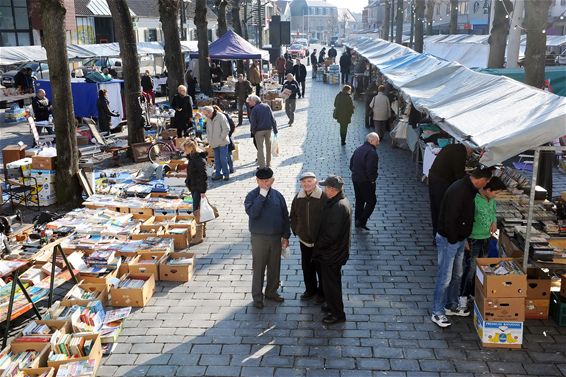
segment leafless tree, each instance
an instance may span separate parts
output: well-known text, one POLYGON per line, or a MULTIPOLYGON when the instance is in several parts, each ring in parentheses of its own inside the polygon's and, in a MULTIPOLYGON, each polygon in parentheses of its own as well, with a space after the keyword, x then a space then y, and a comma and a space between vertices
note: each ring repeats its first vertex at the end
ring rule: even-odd
POLYGON ((458 5, 458 0, 450 0, 450 19, 449 30, 449 34, 457 34, 458 24, 458 10, 459 12, 458 5))
POLYGON ((395 19, 396 23, 395 42, 399 44, 402 44, 403 31, 404 13, 404 1, 402 0, 398 0, 397 2, 396 17, 395 19))
POLYGON ((385 40, 389 40, 389 33, 390 25, 391 19, 390 21, 391 8, 391 4, 390 0, 385 0, 384 13, 384 19, 382 27, 382 38, 385 40))
POLYGON ((436 4, 436 0, 427 0, 426 7, 426 34, 428 35, 432 35, 433 31, 433 27, 434 9, 436 4))
POLYGON ((196 0, 196 2, 194 22, 197 29, 197 33, 199 56, 199 83, 201 92, 202 92, 210 96, 212 93, 211 78, 209 61, 208 38, 207 9, 206 0, 196 0))
POLYGON ((424 35, 424 26, 423 21, 425 13, 426 0, 415 0, 415 43, 414 47, 415 51, 423 53, 424 35))
POLYGON ((547 19, 548 13, 552 0, 539 0, 537 1, 525 1, 525 11, 527 31, 527 35, 525 55, 525 83, 538 88, 542 87, 544 82, 546 50, 546 35, 547 19))
POLYGON ((511 12, 513 8, 513 3, 509 0, 504 0, 500 1, 496 1, 495 4, 493 24, 490 34, 489 40, 490 48, 488 60, 488 68, 503 68, 505 65, 505 53, 507 41, 507 37, 509 32, 509 23, 508 12, 511 12))
POLYGON ((180 32, 178 24, 179 14, 181 8, 180 3, 181 0, 158 0, 160 19, 164 36, 165 62, 168 74, 168 85, 169 99, 172 100, 172 97, 176 94, 178 86, 185 83, 184 72, 185 74, 185 65, 182 52, 180 40, 179 36, 180 32))

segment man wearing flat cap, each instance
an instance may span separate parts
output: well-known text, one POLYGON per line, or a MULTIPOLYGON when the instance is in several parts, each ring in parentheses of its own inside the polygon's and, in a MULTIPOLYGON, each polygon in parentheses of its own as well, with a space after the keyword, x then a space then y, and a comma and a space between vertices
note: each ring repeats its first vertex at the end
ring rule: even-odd
POLYGON ((344 183, 342 177, 331 175, 319 184, 324 187, 327 199, 323 209, 319 233, 314 245, 313 258, 320 263, 322 283, 326 304, 322 309, 329 314, 323 318, 323 324, 332 324, 346 321, 342 296, 341 269, 346 263, 349 257, 352 212, 350 203, 341 191, 344 183))
POLYGON ((314 243, 319 231, 323 208, 327 198, 317 183, 316 175, 311 172, 306 172, 301 174, 300 179, 300 184, 301 188, 292 201, 290 218, 292 232, 299 237, 301 256, 301 263, 305 286, 305 291, 300 297, 301 300, 309 300, 316 297, 317 303, 323 303, 323 293, 321 280, 320 269, 312 258, 314 243))
POLYGON ((249 230, 251 234, 251 240, 253 263, 252 294, 255 308, 261 309, 264 307, 263 298, 279 303, 285 301, 277 292, 280 280, 281 250, 287 248, 289 243, 290 231, 289 215, 285 199, 281 193, 271 187, 274 181, 273 172, 270 168, 261 168, 256 173, 258 187, 247 194, 244 204, 246 212, 249 217, 249 230), (267 281, 264 296, 263 287, 266 268, 267 270, 267 281))

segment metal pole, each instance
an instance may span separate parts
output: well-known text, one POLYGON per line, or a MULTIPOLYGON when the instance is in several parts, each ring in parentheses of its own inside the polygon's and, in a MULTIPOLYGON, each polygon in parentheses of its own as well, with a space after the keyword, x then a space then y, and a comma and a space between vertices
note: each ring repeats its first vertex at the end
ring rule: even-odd
POLYGON ((540 152, 539 148, 535 149, 533 164, 533 172, 530 191, 529 200, 529 207, 527 221, 526 236, 524 248, 523 263, 523 269, 526 274, 526 270, 527 272, 529 254, 531 235, 531 230, 533 219, 534 206, 535 198, 535 192, 538 172, 540 152))

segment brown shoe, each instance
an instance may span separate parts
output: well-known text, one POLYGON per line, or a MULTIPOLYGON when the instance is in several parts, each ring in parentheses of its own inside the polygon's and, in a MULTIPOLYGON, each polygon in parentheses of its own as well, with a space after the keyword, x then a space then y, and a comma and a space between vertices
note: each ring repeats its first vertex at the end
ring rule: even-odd
POLYGON ((275 296, 265 296, 265 299, 279 303, 280 303, 284 302, 284 298, 278 295, 273 295, 275 296))

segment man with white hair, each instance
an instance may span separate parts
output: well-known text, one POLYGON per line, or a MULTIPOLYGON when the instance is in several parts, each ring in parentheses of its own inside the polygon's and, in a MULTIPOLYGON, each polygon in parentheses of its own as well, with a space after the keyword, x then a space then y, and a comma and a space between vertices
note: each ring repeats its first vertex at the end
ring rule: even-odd
MULTIPOLYGON (((42 89, 38 89, 36 96, 32 98, 32 107, 34 115, 35 122, 44 121, 48 121, 50 115, 52 111, 52 107, 47 97, 46 96, 46 92, 42 89)), ((53 134, 53 130, 51 126, 46 127, 48 134, 53 134)), ((44 126, 37 126, 37 130, 40 135, 43 130, 44 126)))
POLYGON ((175 113, 173 121, 173 127, 177 129, 177 137, 188 136, 187 132, 189 128, 192 123, 192 111, 193 105, 192 98, 187 95, 187 88, 183 85, 179 85, 177 90, 177 94, 173 98, 171 105, 175 110, 175 113))
POLYGON ((218 113, 212 106, 205 106, 202 108, 202 112, 207 118, 207 138, 209 145, 213 148, 215 161, 215 174, 212 178, 212 180, 218 180, 223 179, 228 182, 230 173, 228 164, 229 142, 229 134, 230 130, 226 116, 222 113, 218 113))
POLYGON ((355 194, 355 227, 368 230, 367 222, 374 210, 377 202, 376 193, 376 182, 378 175, 378 157, 376 149, 380 142, 380 139, 377 133, 373 132, 367 135, 365 143, 356 149, 351 158, 350 163, 350 167, 355 194))
POLYGON ((250 120, 250 131, 256 142, 257 150, 258 169, 270 167, 271 163, 271 131, 276 135, 278 134, 277 124, 270 107, 262 102, 258 96, 254 95, 249 95, 247 101, 248 107, 252 109, 249 116, 250 120))
POLYGON ((292 73, 287 74, 285 83, 283 84, 281 92, 285 100, 285 111, 289 121, 288 125, 291 126, 294 122, 294 111, 295 113, 297 95, 300 91, 299 84, 295 79, 292 73))

